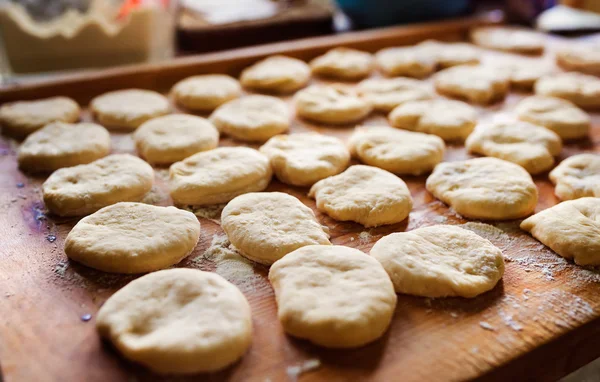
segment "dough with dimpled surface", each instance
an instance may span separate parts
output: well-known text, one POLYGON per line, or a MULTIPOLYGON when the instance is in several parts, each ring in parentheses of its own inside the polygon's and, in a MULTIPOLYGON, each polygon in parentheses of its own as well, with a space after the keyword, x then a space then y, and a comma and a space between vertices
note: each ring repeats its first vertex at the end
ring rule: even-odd
POLYGON ((549 177, 552 182, 556 185, 555 194, 562 200, 568 200, 586 197, 600 197, 600 154, 585 153, 572 156, 564 160, 555 168, 550 172, 549 177))
POLYGON ((519 119, 539 125, 543 126, 555 132, 563 139, 578 139, 588 136, 591 125, 591 119, 589 115, 571 102, 560 98, 544 96, 531 96, 524 99, 516 105, 515 111, 519 119))
POLYGON ((472 103, 481 104, 489 104, 504 99, 509 89, 509 78, 507 74, 493 68, 480 65, 462 65, 449 68, 439 72, 435 75, 434 82, 436 90, 441 94, 446 96, 465 99, 472 103))
POLYGON ((310 79, 311 71, 309 66, 305 62, 295 58, 279 55, 266 58, 243 70, 240 77, 241 84, 246 88, 258 91, 273 93, 291 93, 305 86, 310 79))
POLYGON ((313 73, 321 76, 335 78, 343 80, 357 80, 369 76, 374 66, 374 61, 372 55, 366 52, 343 47, 339 47, 330 50, 322 56, 317 57, 310 62, 310 65, 313 73))
POLYGON ((238 81, 230 76, 219 74, 212 74, 208 75, 199 75, 186 78, 174 85, 172 92, 176 102, 180 105, 188 109, 198 111, 208 112, 212 111, 221 105, 231 100, 241 96, 241 87, 238 81))
POLYGON ((387 76, 391 77, 402 76, 420 78, 426 77, 435 72, 437 62, 434 56, 428 53, 424 50, 417 47, 389 47, 381 50, 377 52, 375 57, 378 68, 387 76))
POLYGON ((108 92, 96 97, 90 102, 90 109, 95 118, 99 123, 108 128, 112 128, 134 130, 143 123, 153 118, 163 115, 168 114, 170 110, 170 105, 168 99, 159 93, 150 90, 134 89, 127 89, 108 92))
POLYGON ((295 98, 297 116, 316 122, 327 124, 349 124, 363 119, 371 112, 372 108, 369 102, 357 96, 355 92, 344 88, 338 85, 313 85, 296 93, 295 98))
POLYGON ((372 104, 375 110, 387 113, 397 106, 412 101, 429 99, 433 97, 433 93, 429 86, 422 81, 410 78, 400 77, 396 78, 370 78, 360 82, 357 87, 358 94, 372 104))
POLYGON ((600 80, 597 76, 588 75, 576 72, 561 73, 548 75, 541 78, 535 83, 535 92, 537 95, 558 97, 570 101, 574 104, 584 109, 596 109, 600 108, 600 80))

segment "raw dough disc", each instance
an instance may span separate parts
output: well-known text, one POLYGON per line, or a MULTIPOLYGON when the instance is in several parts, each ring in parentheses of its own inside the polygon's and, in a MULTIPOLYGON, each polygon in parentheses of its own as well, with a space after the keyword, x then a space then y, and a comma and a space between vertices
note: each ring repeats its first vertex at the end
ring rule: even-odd
POLYGON ((298 116, 317 122, 327 124, 349 124, 363 119, 372 111, 372 106, 366 101, 358 97, 353 91, 347 90, 340 86, 313 85, 296 93, 295 97, 296 109, 298 116))
POLYGON ((244 87, 258 91, 273 93, 291 93, 307 85, 310 79, 311 71, 309 66, 303 61, 294 58, 278 55, 269 57, 247 68, 241 73, 240 82, 244 87))
POLYGON ((460 65, 469 65, 478 64, 480 61, 480 54, 478 49, 473 45, 468 43, 458 42, 452 43, 433 40, 427 40, 415 46, 427 55, 433 57, 438 67, 443 68, 460 65))
POLYGON ((390 77, 403 76, 419 78, 424 78, 435 72, 437 61, 432 55, 417 47, 392 47, 383 49, 377 52, 375 57, 377 66, 385 75, 390 77))
POLYGON ((600 79, 597 77, 576 72, 568 72, 549 75, 543 77, 538 80, 535 85, 535 94, 545 96, 551 96, 565 99, 584 109, 596 109, 600 108, 600 79))
POLYGON ((529 54, 539 54, 543 53, 545 46, 545 38, 543 34, 527 30, 522 28, 500 27, 480 27, 475 29, 471 33, 471 38, 474 43, 483 47, 497 50, 508 51, 516 53, 529 54))
POLYGON ((330 50, 325 54, 314 59, 310 63, 313 74, 344 80, 357 80, 369 76, 374 66, 374 61, 372 55, 366 52, 342 47, 338 47, 330 50))
POLYGON ((180 81, 173 87, 172 92, 176 102, 180 105, 188 109, 196 111, 211 112, 219 106, 224 103, 241 96, 241 86, 237 80, 227 75, 215 74, 209 75, 200 75, 189 77, 180 81))
POLYGON ((446 69, 436 74, 434 78, 435 89, 441 94, 451 97, 461 98, 473 103, 482 104, 489 104, 504 99, 509 89, 509 77, 504 73, 489 67, 478 65, 462 65, 446 69))
POLYGON ((170 107, 168 99, 162 95, 154 91, 138 89, 128 89, 109 92, 96 97, 90 102, 90 109, 95 118, 99 123, 108 128, 119 128, 133 130, 145 122, 153 118, 170 113, 170 107))
POLYGON ((600 74, 600 44, 584 44, 565 47, 556 52, 556 63, 565 70, 582 72, 596 75, 600 74))
POLYGON ((564 160, 555 168, 550 172, 549 177, 552 182, 556 185, 555 194, 562 200, 568 200, 586 197, 600 197, 600 155, 588 153, 571 156, 564 160))
POLYGON ((410 78, 400 77, 396 78, 373 78, 367 79, 359 83, 357 87, 358 94, 372 104, 375 110, 381 111, 387 113, 397 106, 410 101, 425 100, 433 98, 433 93, 427 84, 421 81, 410 78))

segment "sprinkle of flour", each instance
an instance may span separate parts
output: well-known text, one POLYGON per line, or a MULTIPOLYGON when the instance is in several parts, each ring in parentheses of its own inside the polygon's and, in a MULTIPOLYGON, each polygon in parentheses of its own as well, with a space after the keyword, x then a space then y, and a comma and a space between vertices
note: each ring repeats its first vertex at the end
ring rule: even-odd
POLYGON ((479 324, 483 329, 491 331, 495 331, 496 330, 492 325, 487 322, 484 321, 480 321, 479 324))
POLYGON ((287 373, 290 379, 295 380, 302 374, 316 369, 320 367, 321 363, 319 359, 309 359, 300 365, 296 366, 287 367, 287 373))
POLYGON ((482 223, 478 222, 468 222, 458 226, 471 231, 486 239, 490 240, 491 242, 502 250, 506 250, 512 243, 513 239, 507 234, 503 230, 489 224, 482 223))
POLYGON ((359 240, 360 244, 368 244, 372 241, 373 235, 371 235, 371 233, 367 231, 362 231, 359 235, 359 240))
POLYGON ((198 217, 207 219, 212 221, 220 225, 220 222, 222 211, 226 205, 226 203, 222 203, 224 204, 220 204, 205 206, 187 206, 182 209, 189 211, 193 213, 198 217))

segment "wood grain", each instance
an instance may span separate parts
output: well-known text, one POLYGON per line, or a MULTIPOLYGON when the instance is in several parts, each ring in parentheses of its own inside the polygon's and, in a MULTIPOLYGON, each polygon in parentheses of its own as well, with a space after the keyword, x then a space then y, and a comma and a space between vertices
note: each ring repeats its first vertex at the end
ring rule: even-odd
MULTIPOLYGON (((406 222, 367 230, 358 224, 337 222, 317 212, 318 219, 331 229, 333 244, 347 245, 368 252, 376 240, 389 233, 435 224, 461 224, 489 239, 503 250, 507 262, 505 277, 492 291, 473 299, 429 299, 400 295, 392 325, 383 338, 362 348, 351 350, 328 350, 285 335, 277 320, 273 292, 266 278, 267 268, 256 264, 248 278, 230 278, 247 295, 252 308, 255 331, 251 349, 241 361, 219 373, 181 378, 163 378, 121 358, 108 344, 101 342, 94 328, 94 317, 99 307, 110 295, 136 277, 103 273, 68 261, 62 250, 64 239, 77 219, 59 219, 45 214, 39 187, 45 178, 28 176, 17 170, 15 154, 17 142, 2 137, 0 141, 0 234, 2 241, 0 256, 0 357, 5 381, 153 381, 157 380, 258 381, 357 381, 417 381, 482 379, 487 380, 555 380, 600 355, 596 339, 600 332, 600 276, 597 271, 576 266, 558 256, 518 228, 519 221, 492 223, 468 222, 431 196, 424 188, 425 177, 404 177, 413 195, 415 207, 406 222), (317 359, 320 366, 297 376, 295 367, 317 359), (86 323, 80 318, 91 313, 92 319, 86 323)), ((14 87, 0 91, 0 101, 6 101, 60 93, 75 96, 82 104, 100 91, 139 84, 164 89, 183 76, 212 68, 231 69, 240 67, 262 56, 285 49, 286 44, 256 49, 212 55, 208 63, 186 65, 180 62, 140 73, 112 71, 34 86, 14 87)), ((217 220, 201 219, 202 228, 200 241, 194 252, 178 266, 214 271, 216 264, 203 256, 215 236, 223 234, 217 220)), ((591 139, 566 144, 560 159, 581 152, 597 151, 600 146, 600 115, 595 115, 591 139)), ((405 38, 405 34, 367 32, 354 35, 359 47, 369 46, 369 39, 373 39, 372 50, 405 38)), ((308 42, 290 43, 291 53, 314 52, 351 41, 346 36, 318 40, 310 50, 308 42)), ((295 119, 291 132, 312 130, 347 139, 354 127, 317 127, 295 119)), ((545 173, 534 178, 540 192, 538 211, 558 203, 545 173)), ((514 93, 503 103, 479 109, 482 120, 509 110, 525 95, 514 93)), ((157 184, 150 198, 155 204, 171 204, 164 182, 167 169, 156 169, 157 184)), ((289 192, 315 210, 314 202, 306 197, 307 189, 289 186, 273 181, 268 190, 289 192)), ((116 133, 112 135, 114 152, 135 152, 129 134, 116 133)), ((448 145, 445 161, 469 158, 462 145, 448 145)), ((435 27, 410 37, 421 39, 437 36, 442 29, 435 27)), ((364 123, 385 124, 384 115, 374 115, 364 123)), ((238 145, 242 143, 223 138, 220 145, 238 145)), ((457 26, 450 34, 464 35, 457 26)), ((489 52, 485 58, 492 60, 498 53, 489 52)))

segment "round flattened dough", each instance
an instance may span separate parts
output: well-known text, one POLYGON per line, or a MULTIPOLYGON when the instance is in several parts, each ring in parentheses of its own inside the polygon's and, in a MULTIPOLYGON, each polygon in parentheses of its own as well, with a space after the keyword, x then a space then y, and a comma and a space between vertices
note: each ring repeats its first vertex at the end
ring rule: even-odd
POLYGON ((416 47, 428 55, 433 57, 440 68, 447 68, 453 66, 478 64, 480 61, 480 54, 478 49, 472 44, 459 42, 452 43, 433 40, 427 40, 417 45, 416 47))
POLYGON ((91 111, 97 121, 104 126, 108 128, 116 128, 134 130, 143 123, 153 118, 170 113, 170 107, 168 99, 162 95, 154 91, 138 89, 126 89, 105 93, 96 97, 91 101, 90 106, 91 111))
POLYGON ((330 50, 325 54, 314 59, 310 63, 313 74, 344 80, 356 80, 369 76, 374 67, 374 61, 372 55, 369 53, 353 49, 339 47, 330 50))
POLYGON ((244 147, 223 147, 196 154, 172 165, 170 169, 170 176, 169 181, 171 197, 175 203, 183 205, 208 205, 225 203, 242 194, 253 192, 263 191, 269 184, 272 176, 272 172, 268 158, 256 150, 244 147))
POLYGON ((472 103, 487 104, 504 99, 509 89, 509 79, 507 75, 490 67, 486 67, 478 65, 472 65, 466 66, 462 65, 446 69, 436 74, 434 80, 435 88, 439 93, 447 96, 465 99, 472 103))
POLYGON ((28 136, 19 148, 18 155, 18 162, 21 169, 32 172, 38 172, 53 171, 63 167, 69 167, 92 162, 109 154, 111 145, 110 136, 107 130, 99 125, 91 123, 82 123, 74 124, 59 122, 53 122, 28 136))
POLYGON ((426 187, 429 192, 446 204, 450 205, 456 212, 468 218, 487 220, 505 220, 522 218, 530 214, 534 211, 538 198, 538 191, 529 173, 519 165, 496 158, 477 158, 464 161, 440 163, 426 181, 426 187))
POLYGON ((162 207, 140 203, 122 202, 101 209, 79 221, 68 234, 64 246, 65 253, 69 258, 92 268, 107 272, 132 274, 150 272, 169 267, 178 263, 192 252, 198 241, 200 233, 200 223, 193 213, 172 207, 162 207))
POLYGON ((347 348, 358 347, 374 341, 383 335, 391 323, 397 300, 392 283, 382 267, 375 259, 356 249, 342 246, 332 246, 312 245, 298 249, 279 260, 270 268, 269 279, 275 292, 278 308, 278 317, 285 331, 293 336, 308 340, 319 345, 332 348, 347 348))
POLYGON ((347 124, 364 119, 372 111, 372 106, 366 101, 358 97, 353 91, 347 90, 339 86, 314 85, 298 92, 295 96, 296 110, 298 115, 303 118, 317 122, 328 124, 347 124))
POLYGON ((504 273, 504 263, 502 251, 487 240, 468 230, 448 225, 437 225, 404 232, 390 234, 377 241, 369 253, 381 263, 393 282, 396 292, 432 298, 457 296, 471 298, 493 289, 504 273))
POLYGON ((584 197, 600 197, 600 155, 587 153, 572 156, 562 161, 549 175, 550 180, 556 185, 555 194, 562 200, 567 200, 576 199, 584 197))
POLYGON ((186 78, 174 85, 172 92, 176 102, 180 105, 191 110, 208 112, 212 111, 222 104, 241 96, 241 86, 237 80, 227 75, 215 74, 210 75, 199 75, 186 78))
POLYGON ((53 97, 31 101, 23 101, 3 104, 0 108, 0 123, 4 133, 20 138, 24 137, 52 122, 60 122, 73 123, 79 120, 81 111, 79 105, 72 99, 65 97, 53 97))
POLYGON ((391 125, 398 128, 423 133, 432 134, 436 135, 445 140, 450 141, 456 140, 463 141, 469 136, 475 127, 478 118, 476 110, 471 106, 461 101, 441 99, 407 102, 397 107, 389 114, 388 119, 391 125))
POLYGON ((543 53, 545 46, 545 38, 543 34, 538 33, 519 28, 501 27, 480 27, 475 29, 471 33, 471 38, 474 43, 482 47, 499 50, 525 54, 539 54, 543 53))
POLYGON ((126 358, 140 363, 158 373, 185 374, 216 371, 224 368, 241 358, 250 346, 252 337, 252 323, 250 306, 242 293, 233 285, 217 274, 193 269, 180 268, 158 271, 132 281, 109 298, 98 312, 96 326, 100 335, 110 340, 126 358))
POLYGON ((559 155, 562 148, 562 141, 556 133, 541 126, 521 121, 506 121, 480 124, 465 142, 465 146, 469 152, 494 157, 518 164, 532 174, 537 174, 548 170, 554 166, 554 157, 559 155))
POLYGON ((556 63, 565 70, 571 71, 575 71, 599 75, 600 71, 600 44, 583 44, 581 45, 577 45, 565 47, 556 52, 556 63))
POLYGON ((421 81, 409 78, 399 77, 397 78, 377 78, 367 79, 358 84, 357 89, 358 94, 372 104, 375 110, 381 111, 387 113, 399 105, 412 101, 432 99, 434 94, 427 84, 421 81))
POLYGON ((184 159, 196 153, 213 149, 218 146, 219 132, 208 120, 197 116, 182 114, 176 114, 155 118, 142 124, 135 132, 133 136, 138 151, 149 163, 162 164, 170 164, 184 159))
POLYGON ((524 99, 515 107, 515 111, 519 119, 539 125, 543 126, 555 132, 563 139, 578 139, 588 136, 591 125, 591 118, 587 113, 580 109, 571 102, 560 98, 544 96, 531 96, 524 99))
POLYGON ((339 221, 355 221, 367 227, 372 227, 401 222, 408 216, 413 204, 409 189, 402 179, 384 170, 370 166, 356 165, 349 168, 341 174, 324 179, 318 182, 310 189, 309 197, 315 198, 318 210, 339 221))
POLYGON ((519 227, 524 230, 529 232, 538 240, 564 258, 571 259, 578 265, 600 265, 600 198, 586 197, 560 203, 536 214, 523 221, 519 227))
POLYGON ((539 79, 535 85, 535 94, 545 96, 551 96, 565 99, 584 109, 596 109, 600 108, 600 78, 593 76, 575 72, 568 72, 566 73, 561 73, 545 76, 539 79))
POLYGON ((277 192, 249 193, 238 197, 229 202, 223 210, 221 220, 223 229, 231 242, 240 252, 244 256, 259 263, 269 265, 297 249, 309 245, 330 245, 328 232, 325 227, 320 225, 311 209, 303 204, 296 198, 288 194, 277 192))
POLYGON ((375 56, 376 63, 378 67, 385 75, 390 77, 401 76, 420 78, 426 77, 435 72, 436 66, 436 59, 432 55, 417 47, 393 47, 383 49, 377 52, 375 56))
POLYGON ((516 59, 512 57, 508 58, 494 57, 493 61, 489 63, 490 67, 505 74, 509 79, 511 86, 522 90, 531 90, 534 86, 535 82, 542 77, 553 73, 554 69, 551 67, 542 63, 535 59, 516 59))
POLYGON ((269 158, 272 169, 279 180, 285 183, 298 186, 309 186, 322 179, 339 173, 347 167, 350 161, 350 154, 343 142, 336 138, 315 133, 301 133, 290 135, 279 135, 272 138, 260 148, 260 152, 269 158))
POLYGON ((287 104, 283 101, 275 97, 260 95, 252 95, 227 102, 215 110, 210 117, 211 122, 216 126, 218 130, 236 139, 244 141, 265 141, 274 136, 282 133, 288 130, 290 125, 290 113, 287 104))
POLYGON ((120 202, 133 202, 141 200, 145 194, 151 190, 154 179, 154 173, 152 168, 149 164, 137 157, 126 154, 114 154, 90 163, 56 170, 42 185, 43 198, 46 206, 51 212, 60 216, 80 216, 92 213, 104 207, 120 202))
POLYGON ((435 166, 443 160, 445 145, 443 140, 435 135, 405 131, 387 127, 357 127, 354 134, 350 138, 348 144, 351 154, 365 164, 381 168, 396 174, 405 174, 418 175, 432 171, 435 166))
POLYGON ((241 84, 245 87, 250 89, 272 93, 291 93, 307 85, 310 79, 311 73, 310 67, 303 61, 294 58, 278 55, 266 58, 243 70, 240 79, 241 84))

